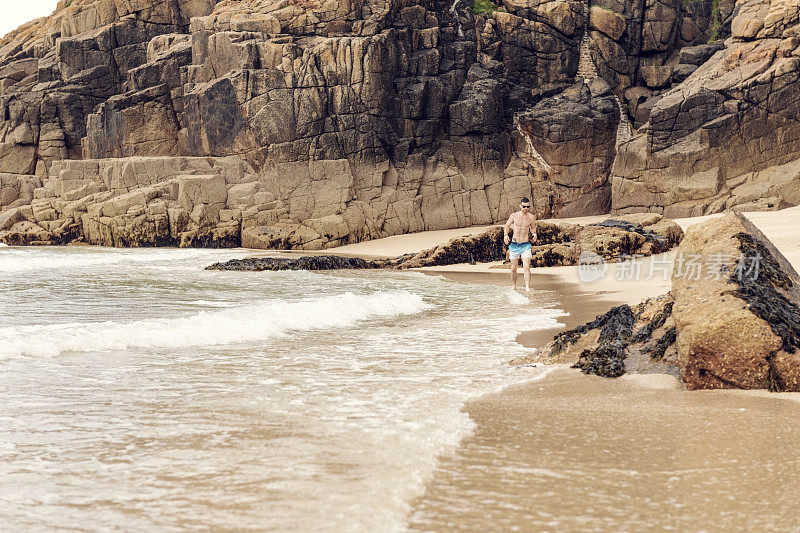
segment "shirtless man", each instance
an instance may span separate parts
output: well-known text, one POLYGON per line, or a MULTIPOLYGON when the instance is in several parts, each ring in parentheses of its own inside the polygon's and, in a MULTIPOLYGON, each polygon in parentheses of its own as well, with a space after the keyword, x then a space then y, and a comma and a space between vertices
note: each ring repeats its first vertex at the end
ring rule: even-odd
POLYGON ((509 252, 511 263, 511 273, 512 287, 516 291, 517 281, 517 272, 518 260, 522 258, 526 291, 530 291, 530 264, 532 256, 531 244, 536 242, 537 238, 535 223, 536 217, 530 211, 532 202, 527 198, 522 198, 520 204, 520 211, 513 213, 509 218, 504 227, 504 243, 509 246, 509 252), (509 236, 509 229, 513 227, 513 242, 509 236), (529 242, 529 232, 532 237, 529 242))

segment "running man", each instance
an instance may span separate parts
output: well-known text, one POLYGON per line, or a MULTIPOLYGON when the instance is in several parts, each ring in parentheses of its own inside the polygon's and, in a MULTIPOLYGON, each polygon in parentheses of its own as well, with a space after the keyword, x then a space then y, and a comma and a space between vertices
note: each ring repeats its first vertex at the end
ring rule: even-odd
POLYGON ((520 204, 520 211, 513 213, 509 218, 504 227, 504 243, 508 245, 511 264, 511 273, 512 287, 516 291, 517 283, 517 268, 519 259, 522 258, 526 291, 530 291, 530 264, 532 256, 531 245, 536 242, 537 236, 535 224, 536 218, 530 211, 532 202, 527 198, 522 198, 520 204), (513 242, 509 236, 509 229, 513 228, 513 242))

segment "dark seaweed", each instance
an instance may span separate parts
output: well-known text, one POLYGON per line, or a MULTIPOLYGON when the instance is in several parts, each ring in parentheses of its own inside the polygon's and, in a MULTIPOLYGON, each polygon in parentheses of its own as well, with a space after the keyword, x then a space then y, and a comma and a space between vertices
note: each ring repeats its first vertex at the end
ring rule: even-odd
MULTIPOLYGON (((650 339, 653 332, 662 327, 672 312, 673 305, 671 301, 643 327, 633 334, 632 329, 636 320, 633 310, 626 305, 616 307, 592 321, 555 337, 551 355, 555 355, 578 340, 587 331, 600 328, 601 330, 598 340, 598 347, 594 350, 588 349, 583 351, 573 367, 581 369, 584 373, 599 375, 605 377, 618 377, 625 373, 626 350, 629 345, 644 342, 650 339)), ((676 329, 673 327, 668 330, 652 345, 642 350, 651 353, 651 359, 660 360, 666 351, 676 340, 676 329)))
POLYGON ((602 327, 598 341, 602 344, 618 341, 623 341, 627 344, 631 338, 632 328, 635 323, 635 317, 631 309, 627 304, 616 308, 617 312, 608 316, 602 327))
POLYGON ((781 392, 785 390, 785 386, 782 379, 777 371, 774 366, 773 359, 774 354, 767 358, 769 363, 767 379, 767 389, 771 392, 781 392))
POLYGON ((615 219, 608 219, 591 225, 620 229, 625 231, 638 233, 645 237, 647 240, 656 242, 662 245, 666 245, 668 240, 664 237, 644 228, 640 225, 626 221, 615 219))
POLYGON ((740 241, 740 249, 743 255, 745 265, 751 265, 753 261, 759 260, 759 278, 769 282, 778 287, 787 290, 793 287, 793 283, 791 279, 782 269, 766 245, 758 239, 747 233, 739 233, 733 236, 740 241))
POLYGON ((641 350, 645 353, 649 352, 652 360, 657 361, 662 359, 668 347, 675 343, 677 335, 676 327, 672 327, 667 330, 653 345, 641 350))
POLYGON ((747 302, 751 311, 769 324, 773 332, 783 340, 783 350, 792 354, 800 345, 800 308, 777 290, 776 287, 788 289, 793 287, 793 282, 781 269, 779 264, 770 251, 761 241, 746 233, 739 233, 734 236, 739 240, 743 263, 748 266, 756 262, 758 266, 757 276, 745 274, 743 275, 738 268, 729 279, 729 283, 737 283, 739 288, 729 292, 747 302))
POLYGON ((665 305, 663 310, 656 314, 651 321, 636 332, 631 339, 631 343, 638 343, 643 342, 650 338, 653 332, 662 327, 672 312, 674 302, 671 302, 665 305))
POLYGON ((549 356, 554 356, 560 353, 565 349, 578 341, 583 334, 593 329, 604 328, 601 332, 601 343, 603 339, 607 340, 613 337, 614 328, 614 324, 618 324, 622 327, 625 323, 630 322, 627 335, 630 336, 630 328, 635 320, 631 309, 627 304, 610 309, 607 313, 598 316, 592 321, 565 332, 560 333, 554 337, 554 344, 549 356), (620 318, 620 316, 630 317, 630 320, 620 318), (610 322, 612 324, 606 328, 606 324, 610 322))
POLYGON ((578 340, 582 334, 590 330, 600 328, 599 345, 595 350, 584 350, 574 367, 581 369, 584 373, 599 375, 605 377, 618 377, 625 372, 624 360, 625 356, 625 349, 630 341, 635 318, 632 310, 627 304, 613 308, 603 315, 598 316, 595 320, 559 335, 554 339, 555 343, 550 355, 555 355, 578 340))
POLYGON ((584 350, 573 368, 579 368, 582 372, 611 378, 619 377, 625 373, 625 367, 624 362, 625 356, 625 346, 619 342, 602 344, 595 350, 584 350))

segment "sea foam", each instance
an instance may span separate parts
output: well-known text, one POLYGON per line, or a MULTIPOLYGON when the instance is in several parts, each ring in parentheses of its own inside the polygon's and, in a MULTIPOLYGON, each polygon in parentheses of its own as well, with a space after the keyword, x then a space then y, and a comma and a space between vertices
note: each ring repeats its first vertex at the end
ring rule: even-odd
POLYGON ((508 290, 505 294, 507 299, 510 304, 519 305, 523 305, 531 303, 529 298, 513 290, 508 290))
POLYGON ((69 352, 98 352, 139 348, 152 349, 226 345, 259 341, 290 332, 327 329, 351 326, 359 322, 376 318, 388 318, 419 313, 431 307, 418 295, 405 291, 362 294, 349 293, 297 301, 271 300, 262 303, 215 311, 205 311, 179 318, 146 320, 120 323, 115 321, 28 326, 0 328, 0 359, 21 356, 54 356, 69 352))

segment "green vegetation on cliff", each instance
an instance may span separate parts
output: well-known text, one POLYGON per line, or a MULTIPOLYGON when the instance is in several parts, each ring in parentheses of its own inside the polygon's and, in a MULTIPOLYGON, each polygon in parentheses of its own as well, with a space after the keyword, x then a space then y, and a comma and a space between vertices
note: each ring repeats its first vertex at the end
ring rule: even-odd
POLYGON ((709 27, 709 38, 708 42, 711 43, 715 42, 719 37, 719 31, 721 26, 719 10, 719 0, 712 0, 712 8, 711 21, 709 27))
POLYGON ((505 11, 504 7, 499 7, 494 3, 490 0, 475 0, 473 6, 473 11, 475 14, 486 13, 492 13, 496 11, 505 11))

